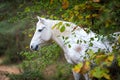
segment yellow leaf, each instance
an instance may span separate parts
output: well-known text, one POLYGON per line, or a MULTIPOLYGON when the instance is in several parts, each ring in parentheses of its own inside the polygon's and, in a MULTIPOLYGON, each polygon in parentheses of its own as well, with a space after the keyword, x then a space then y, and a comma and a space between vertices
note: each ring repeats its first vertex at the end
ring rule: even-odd
POLYGON ((86 18, 87 19, 91 18, 91 15, 87 15, 86 18))
POLYGON ((78 18, 80 19, 84 19, 82 18, 84 17, 79 15, 78 18))
POLYGON ((77 10, 79 10, 80 9, 78 5, 75 5, 74 9, 77 10))
POLYGON ((83 63, 80 63, 76 65, 75 66, 73 69, 74 72, 79 73, 83 65, 83 63))
POLYGON ((76 66, 73 68, 73 70, 74 72, 79 73, 80 72, 80 68, 76 66))
POLYGON ((53 4, 53 0, 50 0, 50 4, 53 4))
POLYGON ((62 8, 65 9, 67 9, 69 6, 69 1, 67 0, 63 0, 62 4, 62 8))
POLYGON ((111 55, 107 56, 107 57, 104 61, 103 63, 108 66, 110 66, 111 65, 114 58, 114 55, 111 55))
POLYGON ((85 61, 82 68, 81 67, 81 72, 79 72, 83 74, 89 71, 90 69, 90 62, 89 61, 85 61))
POLYGON ((111 76, 105 73, 103 74, 104 78, 108 79, 106 80, 111 80, 110 77, 111 76))
POLYGON ((80 69, 83 65, 83 63, 80 63, 76 65, 79 67, 80 69))
POLYGON ((109 26, 109 22, 106 22, 105 26, 108 27, 109 26))
POLYGON ((110 57, 109 55, 107 59, 111 62, 113 61, 114 57, 114 55, 110 55, 110 57))
POLYGON ((52 30, 53 29, 58 25, 56 24, 52 26, 52 30))
POLYGON ((92 14, 92 17, 98 17, 98 14, 92 14))
POLYGON ((106 58, 106 55, 102 54, 98 55, 97 54, 95 62, 98 64, 102 63, 102 61, 103 63, 106 58))

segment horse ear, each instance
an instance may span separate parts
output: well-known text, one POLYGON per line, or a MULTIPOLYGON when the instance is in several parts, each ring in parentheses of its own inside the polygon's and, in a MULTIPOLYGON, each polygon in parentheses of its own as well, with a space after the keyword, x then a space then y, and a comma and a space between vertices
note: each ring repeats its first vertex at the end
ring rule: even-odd
POLYGON ((37 16, 38 20, 40 20, 40 18, 41 17, 37 16))
POLYGON ((42 17, 37 16, 38 20, 42 23, 45 23, 45 18, 40 18, 42 17))

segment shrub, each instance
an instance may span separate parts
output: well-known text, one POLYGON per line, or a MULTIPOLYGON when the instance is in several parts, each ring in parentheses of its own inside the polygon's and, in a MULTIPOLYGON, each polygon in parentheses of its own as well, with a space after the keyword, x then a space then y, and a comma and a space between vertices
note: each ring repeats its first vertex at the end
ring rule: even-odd
POLYGON ((10 74, 7 76, 11 79, 9 80, 45 80, 42 75, 40 71, 36 69, 37 70, 31 71, 33 70, 25 70, 23 73, 19 74, 10 74))

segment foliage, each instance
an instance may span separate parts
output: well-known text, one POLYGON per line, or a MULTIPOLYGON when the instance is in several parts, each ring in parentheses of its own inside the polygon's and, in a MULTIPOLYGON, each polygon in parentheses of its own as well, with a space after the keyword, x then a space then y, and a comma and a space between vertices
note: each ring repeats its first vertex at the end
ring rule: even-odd
POLYGON ((75 68, 74 66, 73 70, 78 73, 83 73, 81 74, 88 72, 89 71, 90 72, 89 76, 92 78, 95 78, 93 77, 100 79, 105 78, 103 79, 111 80, 111 78, 109 74, 110 74, 109 71, 110 69, 109 68, 112 64, 116 64, 112 62, 114 61, 112 60, 116 59, 114 58, 114 54, 112 53, 107 53, 107 55, 102 53, 94 53, 93 51, 89 51, 88 55, 89 53, 89 61, 86 60, 84 63, 80 62, 79 64, 75 65, 75 68))
POLYGON ((29 69, 34 67, 36 70, 36 68, 39 68, 41 70, 47 66, 48 65, 52 63, 58 59, 60 55, 59 52, 60 54, 61 50, 58 45, 57 46, 54 42, 52 45, 46 46, 39 50, 41 51, 37 52, 27 52, 29 51, 25 52, 21 52, 21 54, 24 58, 25 56, 26 61, 25 59, 22 64, 24 70, 29 69), (36 65, 41 65, 39 67, 36 65), (34 59, 35 57, 35 61, 34 59), (33 66, 37 66, 35 67, 33 66))
POLYGON ((56 74, 55 72, 54 76, 52 76, 51 80, 59 80, 57 79, 62 80, 69 80, 70 77, 70 80, 72 80, 74 78, 69 76, 71 75, 72 77, 71 70, 71 65, 67 64, 69 63, 63 63, 65 64, 62 63, 60 64, 58 64, 56 68, 56 74))
MULTIPOLYGON (((53 44, 49 45, 46 46, 42 48, 37 52, 31 52, 25 51, 24 53, 24 51, 20 53, 25 59, 22 63, 21 65, 20 65, 23 70, 23 74, 22 72, 21 75, 19 75, 15 76, 15 75, 9 77, 11 77, 16 79, 18 78, 19 80, 19 77, 24 80, 25 78, 25 80, 29 80, 30 78, 27 79, 27 77, 29 74, 33 75, 31 77, 32 80, 35 76, 34 74, 31 74, 34 70, 35 72, 36 70, 40 72, 39 73, 37 78, 41 77, 41 75, 40 75, 39 74, 41 74, 44 79, 41 80, 46 80, 46 76, 47 76, 45 73, 46 68, 52 64, 56 64, 54 65, 57 66, 55 69, 52 69, 56 71, 56 73, 51 74, 50 73, 51 77, 49 75, 49 80, 54 80, 58 79, 61 80, 65 80, 69 77, 71 69, 70 71, 71 66, 70 68, 69 64, 65 63, 63 65, 62 59, 58 56, 63 56, 59 53, 61 53, 61 48, 53 42, 53 44), (28 74, 25 73, 28 72, 28 71, 32 72, 28 74), (54 76, 51 75, 55 74, 54 75, 54 76), (63 76, 65 77, 60 77, 63 76)), ((48 72, 48 74, 50 70, 51 73, 51 71, 50 69, 48 72)), ((38 73, 34 73, 36 74, 38 73)))
POLYGON ((29 70, 24 71, 23 73, 19 74, 10 74, 7 76, 11 79, 9 80, 45 80, 42 76, 41 72, 38 70, 33 70, 35 71, 29 70))
POLYGON ((25 21, 20 21, 20 23, 13 23, 15 24, 10 23, 7 21, 3 22, 5 21, 1 22, 0 27, 0 39, 1 43, 0 44, 0 48, 3 50, 0 50, 0 54, 2 55, 6 55, 7 57, 6 61, 3 62, 5 63, 13 63, 18 62, 22 60, 22 56, 20 56, 19 52, 20 54, 21 50, 25 50, 26 49, 25 47, 28 43, 29 45, 28 40, 31 38, 27 38, 22 31, 23 30, 25 29, 24 25, 28 24, 27 23, 26 19, 25 21))
POLYGON ((118 10, 119 6, 120 3, 118 2, 117 4, 117 1, 109 1, 105 2, 103 1, 102 3, 102 0, 101 1, 97 3, 92 1, 93 0, 88 1, 90 0, 88 0, 81 3, 82 4, 77 4, 70 10, 66 10, 66 11, 63 15, 62 13, 62 18, 66 19, 65 20, 73 22, 81 26, 82 27, 88 27, 92 29, 93 30, 98 33, 99 31, 99 34, 103 34, 107 33, 107 34, 112 32, 113 31, 118 31, 118 28, 120 31, 119 24, 115 22, 119 22, 119 20, 115 21, 117 20, 113 19, 114 16, 114 19, 116 15, 116 17, 120 15, 117 14, 120 13, 119 8, 118 10), (117 10, 117 12, 114 12, 114 10, 117 10), (106 30, 110 30, 108 31, 106 33, 106 30), (114 9, 115 8, 117 9, 114 9), (112 17, 109 17, 110 16, 112 17))

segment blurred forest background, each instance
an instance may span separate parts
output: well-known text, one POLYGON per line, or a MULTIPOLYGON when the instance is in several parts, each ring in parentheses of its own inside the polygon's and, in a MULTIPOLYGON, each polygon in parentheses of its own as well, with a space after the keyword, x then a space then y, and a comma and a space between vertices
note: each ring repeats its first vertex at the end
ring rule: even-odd
MULTIPOLYGON (((63 52, 59 46, 54 42, 50 43, 49 45, 45 46, 40 50, 38 52, 34 52, 30 51, 29 46, 30 41, 35 30, 37 19, 36 17, 37 15, 42 17, 57 20, 63 20, 72 22, 84 28, 86 27, 94 31, 94 32, 105 36, 114 32, 120 32, 120 1, 118 0, 0 0, 0 52, 1 60, 4 56, 4 60, 1 63, 1 65, 11 65, 13 64, 20 68, 20 74, 11 74, 7 73, 3 74, 6 75, 11 80, 73 80, 73 78, 71 70, 73 66, 69 65, 65 60, 64 57, 63 52)), ((120 80, 120 49, 117 50, 113 50, 113 52, 108 57, 111 61, 110 63, 105 61, 104 56, 96 56, 100 58, 96 60, 100 64, 94 67, 91 71, 91 75, 90 75, 93 80, 120 80), (107 65, 107 67, 104 66, 100 63, 102 63, 104 62, 111 65, 107 65), (110 59, 112 54, 116 56, 114 60, 110 59), (114 65, 110 64, 113 60, 114 61, 114 65)), ((119 45, 120 43, 120 37, 119 39, 119 45)), ((111 36, 109 39, 112 40, 111 36)))

